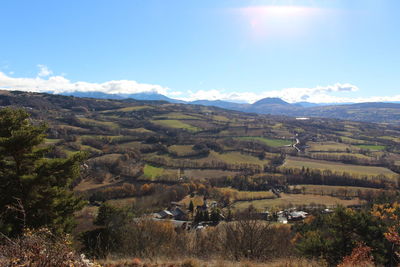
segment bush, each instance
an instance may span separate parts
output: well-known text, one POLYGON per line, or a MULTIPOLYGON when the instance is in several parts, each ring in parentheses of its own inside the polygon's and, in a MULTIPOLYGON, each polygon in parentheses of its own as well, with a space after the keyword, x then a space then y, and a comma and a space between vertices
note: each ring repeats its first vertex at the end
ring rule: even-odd
POLYGON ((14 239, 10 239, 4 236, 0 240, 0 266, 54 266, 65 267, 74 266, 78 267, 101 266, 86 259, 84 254, 78 256, 71 247, 71 239, 68 235, 60 237, 54 235, 46 228, 42 228, 35 231, 25 230, 22 236, 14 239))

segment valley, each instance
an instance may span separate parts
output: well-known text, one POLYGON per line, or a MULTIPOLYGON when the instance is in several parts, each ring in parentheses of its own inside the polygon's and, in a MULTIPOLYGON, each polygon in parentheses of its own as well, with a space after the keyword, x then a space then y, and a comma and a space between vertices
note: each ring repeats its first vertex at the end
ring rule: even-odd
MULTIPOLYGON (((167 201, 143 205, 142 213, 165 206, 171 201, 179 201, 188 194, 210 195, 214 187, 227 187, 241 191, 267 192, 279 186, 290 196, 289 186, 304 184, 327 187, 332 186, 332 190, 327 190, 338 203, 346 203, 336 196, 337 186, 359 186, 372 190, 390 190, 398 188, 399 178, 400 128, 386 124, 377 124, 316 118, 298 120, 289 117, 252 114, 226 110, 209 106, 178 104, 150 101, 94 99, 31 93, 8 92, 0 95, 0 105, 25 108, 32 113, 34 119, 46 121, 50 127, 45 143, 53 147, 52 155, 65 157, 81 151, 87 152, 87 168, 81 180, 76 182, 75 191, 90 201, 132 198, 142 198, 148 195, 158 196, 157 187, 169 188, 187 186, 191 188, 169 197, 167 201), (144 184, 155 188, 143 190, 144 184)), ((263 209, 273 206, 304 205, 314 202, 319 204, 328 203, 332 205, 335 201, 324 201, 325 196, 321 196, 321 201, 311 201, 312 196, 296 198, 286 197, 264 205, 254 202, 256 207, 263 209)), ((228 204, 221 204, 224 210, 239 200, 228 193, 228 204)), ((224 192, 218 191, 212 198, 219 202, 224 198, 224 192)), ((363 190, 353 190, 355 200, 363 196, 363 190)))

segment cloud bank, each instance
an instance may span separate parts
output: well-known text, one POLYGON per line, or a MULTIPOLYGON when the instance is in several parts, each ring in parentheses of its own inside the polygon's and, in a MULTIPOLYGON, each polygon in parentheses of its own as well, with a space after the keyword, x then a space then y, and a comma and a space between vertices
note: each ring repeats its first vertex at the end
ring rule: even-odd
POLYGON ((286 88, 281 90, 277 90, 260 92, 234 92, 226 90, 219 90, 215 89, 209 90, 188 91, 184 92, 180 91, 172 91, 168 88, 160 85, 140 83, 132 80, 114 80, 101 83, 93 83, 81 81, 73 82, 62 76, 56 75, 45 65, 38 65, 39 71, 36 77, 32 78, 14 78, 0 71, 0 89, 5 90, 13 90, 37 92, 52 92, 57 94, 77 91, 82 92, 101 92, 110 94, 156 93, 178 99, 187 101, 202 100, 220 100, 244 103, 253 103, 263 98, 270 97, 278 97, 290 103, 303 102, 303 101, 315 103, 347 103, 351 102, 355 103, 368 102, 385 102, 400 101, 400 95, 390 96, 379 96, 364 98, 355 98, 334 96, 332 93, 339 93, 354 92, 360 90, 356 85, 345 83, 337 83, 333 85, 310 87, 312 88, 286 88))
POLYGON ((152 93, 167 94, 168 88, 159 85, 139 83, 131 80, 115 80, 102 83, 91 83, 82 81, 72 82, 64 77, 55 75, 50 77, 53 73, 46 65, 38 65, 39 71, 36 78, 17 78, 11 77, 0 71, 0 89, 7 90, 15 90, 37 92, 52 92, 57 94, 61 93, 78 91, 85 92, 101 92, 109 94, 130 94, 147 92, 152 93))
POLYGON ((337 92, 352 92, 360 90, 357 86, 346 83, 342 84, 339 83, 327 86, 319 86, 312 88, 288 88, 280 90, 267 91, 259 93, 249 92, 225 92, 225 90, 200 90, 195 92, 189 91, 189 96, 185 98, 180 98, 183 100, 197 100, 201 99, 214 100, 220 100, 253 103, 260 99, 268 97, 278 97, 290 103, 306 101, 319 103, 322 102, 332 102, 331 100, 342 102, 348 102, 343 98, 336 98, 328 94, 330 93, 337 92))

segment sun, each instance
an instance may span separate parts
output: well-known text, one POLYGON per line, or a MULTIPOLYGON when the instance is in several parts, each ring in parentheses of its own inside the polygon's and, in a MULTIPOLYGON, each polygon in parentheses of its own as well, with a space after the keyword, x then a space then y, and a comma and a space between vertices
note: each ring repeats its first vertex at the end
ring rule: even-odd
POLYGON ((267 6, 255 6, 240 8, 239 12, 240 16, 249 27, 251 35, 256 38, 261 38, 279 36, 297 36, 306 33, 310 28, 314 19, 324 11, 319 8, 316 8, 303 6, 287 5, 283 6, 275 5, 269 5, 267 6))

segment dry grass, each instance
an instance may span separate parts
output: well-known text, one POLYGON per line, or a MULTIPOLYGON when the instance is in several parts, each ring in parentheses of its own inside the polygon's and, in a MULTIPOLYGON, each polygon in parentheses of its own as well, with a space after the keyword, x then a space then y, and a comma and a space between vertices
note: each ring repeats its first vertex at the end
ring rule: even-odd
POLYGON ((350 149, 352 148, 350 145, 341 143, 333 142, 308 142, 307 145, 309 146, 308 151, 346 151, 346 149, 350 149))
POLYGON ((215 259, 206 260, 190 258, 186 259, 171 260, 165 259, 144 259, 132 258, 134 259, 129 259, 107 260, 100 262, 104 267, 123 267, 121 266, 131 267, 135 266, 136 267, 175 267, 321 267, 326 266, 324 263, 316 261, 309 260, 301 258, 296 258, 282 259, 272 260, 266 263, 251 261, 241 260, 243 261, 235 261, 237 262, 215 259))
POLYGON ((238 172, 230 171, 218 170, 198 169, 185 169, 183 173, 183 175, 189 178, 190 179, 201 179, 214 178, 230 176, 234 176, 239 173, 238 172))
POLYGON ((99 126, 113 128, 118 128, 119 126, 118 124, 110 121, 101 121, 93 119, 87 118, 79 118, 79 120, 83 123, 87 124, 88 125, 95 126, 99 126))
POLYGON ((113 185, 119 182, 118 180, 115 180, 115 178, 111 176, 106 175, 104 180, 100 183, 97 182, 93 179, 86 179, 82 181, 76 186, 75 186, 73 190, 75 191, 82 192, 95 189, 99 189, 105 187, 113 185))
POLYGON ((255 199, 272 199, 276 197, 271 191, 239 191, 239 190, 227 187, 223 187, 225 188, 215 188, 223 194, 228 195, 230 196, 231 200, 236 201, 248 200, 255 199))
POLYGON ((135 197, 130 197, 128 198, 115 199, 107 200, 106 203, 107 203, 117 207, 132 207, 134 203, 135 203, 137 198, 135 197))
POLYGON ((193 201, 193 203, 195 207, 198 206, 203 205, 204 201, 203 202, 204 198, 203 196, 197 196, 191 197, 188 195, 179 202, 181 204, 187 207, 189 206, 190 201, 193 201))
POLYGON ((176 153, 179 156, 184 156, 190 153, 194 152, 192 148, 194 147, 191 145, 173 145, 167 148, 169 149, 169 150, 176 153))

